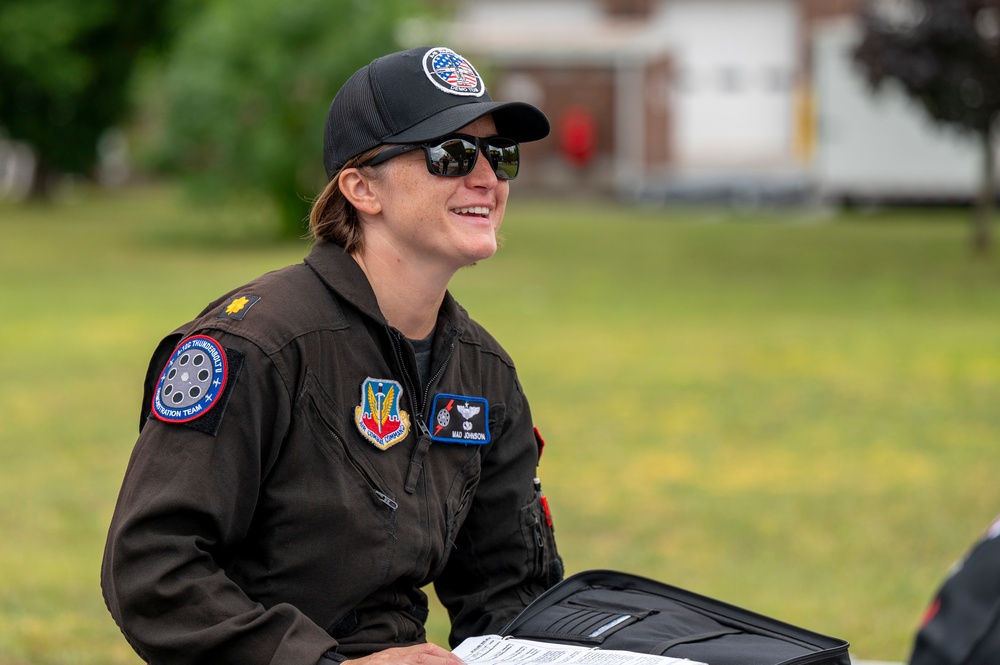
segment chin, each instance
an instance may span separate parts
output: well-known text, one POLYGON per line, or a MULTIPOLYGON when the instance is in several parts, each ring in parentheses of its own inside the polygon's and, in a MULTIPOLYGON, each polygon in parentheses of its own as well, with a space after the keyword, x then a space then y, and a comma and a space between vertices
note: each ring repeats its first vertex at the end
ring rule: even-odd
POLYGON ((482 251, 478 253, 476 261, 481 260, 487 259, 491 257, 497 252, 498 245, 495 239, 487 246, 482 248, 482 251))
POLYGON ((465 254, 465 261, 464 266, 467 267, 474 265, 480 261, 490 258, 496 253, 496 245, 493 245, 491 249, 484 248, 480 251, 470 251, 465 254))
POLYGON ((482 234, 477 237, 467 238, 468 242, 464 248, 464 253, 470 260, 475 261, 486 259, 494 255, 498 248, 498 241, 495 233, 491 231, 489 234, 482 234))

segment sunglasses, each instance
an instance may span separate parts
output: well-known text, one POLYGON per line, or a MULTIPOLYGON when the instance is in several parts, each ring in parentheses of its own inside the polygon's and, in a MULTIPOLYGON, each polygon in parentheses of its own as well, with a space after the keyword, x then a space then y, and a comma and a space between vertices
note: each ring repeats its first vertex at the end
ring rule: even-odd
POLYGON ((452 134, 442 138, 418 144, 406 144, 396 145, 380 153, 364 163, 364 166, 373 166, 408 152, 423 149, 428 172, 434 175, 449 177, 465 176, 472 172, 480 152, 484 153, 498 179, 503 180, 512 180, 517 176, 519 164, 519 146, 516 141, 500 137, 481 138, 463 134, 452 134))

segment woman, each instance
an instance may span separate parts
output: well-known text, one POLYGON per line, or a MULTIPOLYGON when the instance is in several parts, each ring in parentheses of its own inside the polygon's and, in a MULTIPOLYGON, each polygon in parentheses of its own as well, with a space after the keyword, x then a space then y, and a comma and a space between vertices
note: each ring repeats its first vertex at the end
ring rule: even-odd
POLYGON ((316 202, 310 219, 315 245, 303 263, 268 274, 222 297, 162 341, 149 366, 142 425, 110 528, 101 581, 110 611, 137 652, 151 663, 324 663, 344 661, 437 665, 460 662, 444 648, 425 643, 426 597, 421 588, 433 582, 452 619, 451 643, 497 630, 563 575, 535 472, 542 445, 508 354, 447 294, 447 283, 458 269, 491 256, 520 154, 516 142, 542 139, 550 129, 544 114, 528 104, 492 102, 472 64, 449 49, 425 47, 381 57, 356 73, 337 94, 328 113, 323 153, 330 184, 316 202))

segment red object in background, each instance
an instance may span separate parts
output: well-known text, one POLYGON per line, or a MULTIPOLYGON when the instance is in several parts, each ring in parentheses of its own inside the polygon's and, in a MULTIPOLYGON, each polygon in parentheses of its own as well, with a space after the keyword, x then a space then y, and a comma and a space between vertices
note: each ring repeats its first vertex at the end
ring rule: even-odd
POLYGON ((594 118, 585 108, 573 107, 566 110, 560 119, 560 147, 562 152, 571 164, 578 167, 586 166, 593 158, 596 146, 595 136, 596 132, 594 118))

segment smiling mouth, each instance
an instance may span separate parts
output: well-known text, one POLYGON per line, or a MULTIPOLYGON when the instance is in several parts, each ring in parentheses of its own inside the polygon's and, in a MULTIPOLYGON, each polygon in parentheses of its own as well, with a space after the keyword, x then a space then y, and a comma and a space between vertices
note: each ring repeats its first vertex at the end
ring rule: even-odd
POLYGON ((477 206, 473 207, 454 208, 452 211, 458 214, 465 215, 471 215, 483 217, 488 217, 490 212, 490 208, 483 206, 477 206))

